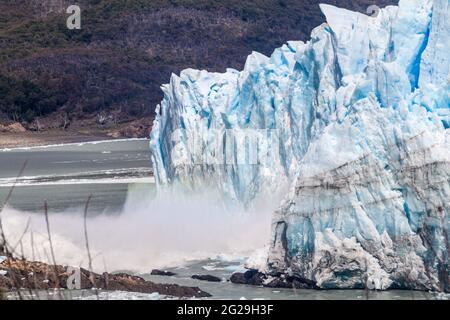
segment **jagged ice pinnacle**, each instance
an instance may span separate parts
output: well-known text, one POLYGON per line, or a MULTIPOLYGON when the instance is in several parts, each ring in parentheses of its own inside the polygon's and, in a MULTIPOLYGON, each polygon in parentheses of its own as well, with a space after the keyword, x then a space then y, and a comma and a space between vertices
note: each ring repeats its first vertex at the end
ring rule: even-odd
POLYGON ((401 0, 398 6, 385 7, 375 18, 327 5, 320 6, 328 22, 313 30, 310 42, 290 41, 268 57, 255 52, 249 56, 243 71, 228 69, 226 73, 213 73, 189 69, 171 77, 170 84, 163 86, 164 99, 158 108, 151 136, 151 152, 158 186, 179 184, 193 190, 215 186, 228 200, 248 206, 259 197, 274 193, 287 195, 274 215, 272 238, 268 261, 268 273, 279 276, 288 273, 322 288, 364 288, 379 289, 402 288, 449 291, 450 131, 450 0, 401 0), (257 140, 255 161, 238 161, 251 158, 250 154, 239 155, 240 151, 249 145, 248 139, 257 140))

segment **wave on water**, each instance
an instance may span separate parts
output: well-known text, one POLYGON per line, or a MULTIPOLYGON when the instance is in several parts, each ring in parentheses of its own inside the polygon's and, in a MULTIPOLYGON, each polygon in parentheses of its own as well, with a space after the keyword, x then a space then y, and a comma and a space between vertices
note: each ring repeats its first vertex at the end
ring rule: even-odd
POLYGON ((53 148, 66 147, 70 147, 74 146, 79 147, 89 145, 93 145, 113 143, 121 142, 142 141, 146 141, 150 139, 146 138, 128 138, 126 139, 118 139, 102 140, 82 142, 68 143, 54 144, 38 146, 22 147, 4 148, 0 148, 0 152, 24 151, 31 150, 35 150, 53 148))
POLYGON ((142 168, 129 168, 109 170, 101 170, 88 172, 60 175, 52 175, 30 176, 0 178, 0 187, 25 186, 63 185, 86 184, 105 184, 118 183, 122 184, 133 183, 154 183, 153 171, 152 168, 140 167, 142 168))

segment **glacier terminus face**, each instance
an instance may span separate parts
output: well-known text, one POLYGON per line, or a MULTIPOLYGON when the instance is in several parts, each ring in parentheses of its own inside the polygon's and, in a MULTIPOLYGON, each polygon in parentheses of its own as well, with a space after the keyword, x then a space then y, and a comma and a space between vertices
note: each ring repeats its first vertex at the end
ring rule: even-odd
POLYGON ((164 99, 158 107, 151 135, 151 153, 157 182, 160 188, 176 184, 191 190, 215 187, 227 201, 249 207, 259 197, 276 194, 285 198, 273 216, 272 236, 266 270, 268 277, 282 279, 292 277, 305 284, 324 289, 348 288, 391 289, 407 289, 449 291, 450 131, 450 0, 401 0, 398 6, 386 7, 373 17, 328 5, 320 5, 327 22, 313 30, 309 42, 290 41, 268 57, 255 52, 249 56, 243 71, 229 69, 223 74, 189 69, 171 77, 170 84, 163 86, 164 99))

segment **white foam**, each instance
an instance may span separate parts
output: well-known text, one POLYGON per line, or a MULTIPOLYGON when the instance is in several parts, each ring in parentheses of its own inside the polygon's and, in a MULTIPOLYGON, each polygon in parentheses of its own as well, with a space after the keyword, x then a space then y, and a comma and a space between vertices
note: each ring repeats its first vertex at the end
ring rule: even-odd
MULTIPOLYGON (((263 203, 252 212, 236 209, 228 210, 218 200, 218 195, 207 193, 195 195, 183 196, 176 192, 152 199, 138 191, 132 191, 128 196, 122 214, 114 216, 108 215, 89 218, 88 223, 89 242, 94 268, 97 272, 127 270, 145 273, 154 268, 159 268, 179 266, 191 261, 205 259, 214 256, 226 260, 248 256, 254 249, 263 247, 269 242, 271 215, 274 208, 273 204, 263 203)), ((50 223, 56 260, 58 264, 86 267, 88 262, 84 235, 82 210, 78 211, 67 211, 50 215, 50 223)), ((25 257, 51 263, 49 245, 44 217, 34 214, 29 214, 6 208, 1 216, 8 241, 15 246, 29 223, 29 229, 21 241, 25 257), (31 231, 33 231, 34 247, 34 257, 31 243, 31 231)))
POLYGON ((53 144, 40 146, 20 147, 8 148, 4 148, 0 149, 0 152, 23 151, 30 150, 42 149, 55 148, 71 146, 77 146, 94 145, 112 143, 120 142, 135 141, 149 141, 149 139, 147 138, 132 138, 128 139, 118 139, 104 140, 92 141, 76 143, 71 143, 53 144))
MULTIPOLYGON (((144 293, 129 292, 121 291, 114 291, 110 292, 100 292, 97 294, 92 294, 87 296, 75 297, 74 300, 159 300, 168 299, 168 297, 160 294, 156 292, 148 294, 144 293)), ((173 297, 169 299, 174 299, 173 297)))
POLYGON ((0 178, 0 187, 23 186, 41 186, 52 185, 97 184, 116 184, 139 183, 155 183, 151 168, 142 167, 140 168, 131 168, 108 170, 102 170, 62 175, 53 175, 31 176, 14 177, 0 178))
POLYGON ((13 183, 8 183, 0 184, 0 187, 10 187, 14 185, 17 187, 30 186, 46 186, 69 185, 75 185, 98 184, 137 184, 141 183, 146 184, 154 184, 156 180, 152 177, 146 177, 144 178, 117 178, 97 179, 93 180, 93 179, 66 180, 47 182, 32 182, 28 183, 20 182, 15 184, 13 183))
POLYGON ((267 264, 269 252, 269 247, 266 247, 255 250, 252 254, 247 260, 245 264, 245 267, 249 269, 255 269, 260 271, 263 272, 267 271, 267 264))

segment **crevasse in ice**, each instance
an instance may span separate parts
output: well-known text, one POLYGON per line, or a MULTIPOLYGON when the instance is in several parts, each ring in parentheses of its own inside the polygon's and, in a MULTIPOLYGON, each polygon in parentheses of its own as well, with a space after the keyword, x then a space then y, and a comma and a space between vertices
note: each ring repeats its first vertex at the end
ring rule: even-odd
POLYGON ((287 194, 274 216, 268 265, 271 275, 287 274, 322 288, 370 288, 375 289, 406 288, 449 291, 450 129, 450 4, 449 0, 401 0, 398 6, 386 7, 373 17, 327 5, 320 6, 328 22, 313 30, 309 43, 292 41, 277 50, 269 58, 256 52, 249 56, 243 71, 229 69, 225 74, 187 69, 163 87, 165 97, 158 109, 151 136, 151 152, 157 181, 160 186, 178 183, 192 189, 215 186, 227 199, 249 205, 259 196, 277 193, 287 194), (250 145, 250 139, 265 141, 256 148, 257 161, 251 162, 252 152, 238 153, 250 145))

